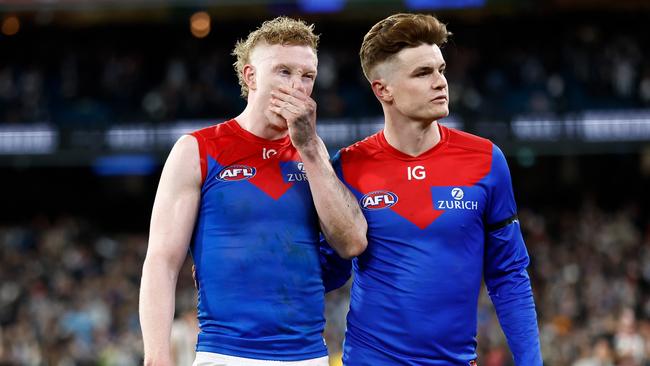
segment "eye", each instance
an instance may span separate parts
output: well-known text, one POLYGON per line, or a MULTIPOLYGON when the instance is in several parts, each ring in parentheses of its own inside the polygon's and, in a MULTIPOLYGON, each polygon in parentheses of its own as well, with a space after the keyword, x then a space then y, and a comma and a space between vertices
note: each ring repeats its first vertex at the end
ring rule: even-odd
POLYGON ((280 70, 280 74, 285 75, 289 75, 291 74, 290 70, 286 69, 287 68, 283 68, 281 69, 280 70))
POLYGON ((308 75, 304 75, 303 77, 309 79, 309 80, 313 80, 315 79, 315 75, 311 74, 306 74, 308 75))

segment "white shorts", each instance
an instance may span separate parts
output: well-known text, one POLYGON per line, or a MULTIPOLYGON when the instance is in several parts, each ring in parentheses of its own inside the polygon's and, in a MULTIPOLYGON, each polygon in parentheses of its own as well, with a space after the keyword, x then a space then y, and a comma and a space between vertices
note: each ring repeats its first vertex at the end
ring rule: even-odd
POLYGON ((197 352, 195 360, 192 366, 328 366, 329 364, 328 356, 312 359, 297 361, 285 361, 263 360, 238 357, 207 352, 197 352))

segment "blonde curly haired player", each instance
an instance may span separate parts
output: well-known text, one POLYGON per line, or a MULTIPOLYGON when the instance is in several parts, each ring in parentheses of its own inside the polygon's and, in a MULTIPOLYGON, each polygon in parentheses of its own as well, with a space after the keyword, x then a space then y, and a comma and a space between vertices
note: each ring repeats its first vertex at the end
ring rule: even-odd
POLYGON ((189 249, 194 260, 198 302, 199 332, 194 366, 262 366, 267 365, 328 366, 327 350, 322 337, 324 326, 324 292, 341 286, 349 276, 349 264, 334 254, 332 247, 341 257, 352 258, 365 250, 367 224, 354 197, 333 172, 326 147, 316 132, 316 104, 311 96, 317 72, 317 37, 311 25, 284 16, 263 23, 244 40, 238 42, 233 52, 237 59, 234 65, 247 105, 240 115, 228 121, 196 131, 180 138, 172 150, 162 172, 152 214, 149 245, 143 269, 140 306, 146 365, 171 365, 169 339, 174 306, 174 290, 180 267, 189 249), (329 244, 318 241, 321 232, 329 244))

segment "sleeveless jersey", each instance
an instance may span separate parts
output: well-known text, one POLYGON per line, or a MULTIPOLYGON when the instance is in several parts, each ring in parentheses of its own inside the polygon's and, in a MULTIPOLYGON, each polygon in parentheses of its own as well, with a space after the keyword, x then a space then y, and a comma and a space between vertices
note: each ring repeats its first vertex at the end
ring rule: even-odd
POLYGON ((191 133, 198 141, 203 179, 200 206, 191 246, 191 252, 195 264, 198 290, 198 315, 200 330, 196 349, 200 352, 210 352, 248 358, 287 361, 301 360, 326 356, 327 352, 321 334, 324 328, 324 289, 319 260, 319 225, 303 165, 289 137, 271 141, 260 138, 241 128, 235 119, 191 133))

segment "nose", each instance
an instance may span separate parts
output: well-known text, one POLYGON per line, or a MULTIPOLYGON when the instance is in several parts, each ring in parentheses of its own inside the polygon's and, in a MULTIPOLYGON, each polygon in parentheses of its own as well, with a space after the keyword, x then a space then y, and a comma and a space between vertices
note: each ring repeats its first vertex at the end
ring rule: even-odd
POLYGON ((447 82, 446 78, 443 73, 437 72, 436 71, 436 76, 432 84, 432 88, 436 90, 441 90, 446 88, 447 86, 447 82))
POLYGON ((301 80, 299 76, 298 77, 294 76, 291 80, 291 87, 295 89, 297 89, 304 93, 305 91, 306 93, 306 89, 301 80))

